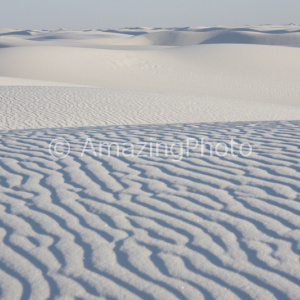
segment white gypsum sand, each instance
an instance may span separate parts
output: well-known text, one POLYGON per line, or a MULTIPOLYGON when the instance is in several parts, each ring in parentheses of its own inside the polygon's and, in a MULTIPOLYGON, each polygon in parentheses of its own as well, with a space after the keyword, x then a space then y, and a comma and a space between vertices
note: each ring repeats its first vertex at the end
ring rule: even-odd
POLYGON ((119 30, 53 31, 0 29, 0 35, 0 295, 1 299, 288 299, 298 299, 300 292, 300 90, 300 25, 278 26, 271 25, 235 28, 215 27, 172 28, 168 29, 129 28, 119 30), (229 146, 232 139, 237 144, 225 156, 222 142, 229 146), (188 154, 187 143, 198 140, 199 146, 188 154), (133 155, 123 152, 127 142, 135 146, 133 155), (69 155, 61 160, 68 152, 67 144, 62 147, 62 138, 70 144, 69 155), (50 142, 58 139, 57 148, 49 147, 50 142), (104 142, 115 143, 111 148, 99 144, 104 142), (247 157, 248 149, 247 142, 252 146, 252 154, 247 157), (201 138, 206 144, 201 153, 201 138), (215 151, 210 155, 210 144, 215 151))

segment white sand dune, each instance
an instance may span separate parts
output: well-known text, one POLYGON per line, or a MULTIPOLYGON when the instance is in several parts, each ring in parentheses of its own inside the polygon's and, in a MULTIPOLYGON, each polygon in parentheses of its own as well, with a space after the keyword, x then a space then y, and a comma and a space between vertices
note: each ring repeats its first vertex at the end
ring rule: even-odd
POLYGON ((226 27, 156 28, 125 28, 120 30, 44 31, 43 30, 0 30, 0 299, 300 299, 300 25, 225 28, 226 27), (192 150, 187 156, 187 139, 202 140, 213 147, 222 142, 229 146, 231 140, 238 144, 230 154, 220 158, 216 153, 209 155, 209 145, 192 150), (254 152, 246 158, 237 146, 249 142, 254 152), (123 152, 127 142, 136 145, 132 156, 123 152), (119 153, 116 144, 110 150, 99 143, 119 143, 119 153), (157 142, 167 147, 167 156, 163 148, 157 150, 152 147, 157 142), (90 139, 84 155, 82 155, 86 141, 90 139), (146 145, 141 156, 136 152, 146 145))
POLYGON ((175 31, 171 30, 161 31, 148 33, 136 36, 132 40, 133 43, 142 44, 158 45, 181 46, 191 45, 208 44, 230 43, 239 44, 282 45, 287 46, 300 46, 300 33, 299 29, 291 32, 283 30, 279 35, 277 29, 274 34, 272 30, 267 33, 262 31, 244 28, 237 29, 217 28, 213 30, 185 30, 181 31, 179 30, 175 31))
MULTIPOLYGON (((300 115, 300 106, 262 102, 208 97, 201 97, 161 93, 142 92, 122 90, 79 87, 29 86, 2 86, 0 90, 0 130, 40 128, 74 127, 114 125, 150 124, 213 122, 272 120, 298 120, 300 115)), ((37 82, 39 86, 44 82, 37 82)), ((29 81, 30 85, 36 82, 29 81)))
POLYGON ((208 45, 150 50, 121 50, 60 47, 56 46, 30 47, 12 47, 0 49, 0 76, 7 77, 13 77, 66 83, 107 88, 113 88, 187 94, 192 95, 263 101, 282 103, 283 98, 287 104, 299 104, 300 89, 298 84, 300 80, 300 48, 266 46, 256 45, 228 45, 208 45))
MULTIPOLYGON (((125 299, 176 299, 297 299, 300 292, 299 266, 300 242, 300 183, 299 121, 273 122, 209 123, 176 125, 143 125, 40 130, 2 131, 0 224, 1 246, 1 299, 77 298, 95 299, 99 297, 125 299), (249 158, 237 157, 209 157, 208 153, 202 157, 196 151, 180 162, 174 163, 171 158, 107 156, 96 157, 90 152, 80 158, 85 138, 90 137, 95 145, 101 141, 119 142, 138 141, 180 141, 187 137, 202 138, 209 142, 227 141, 233 136, 238 143, 248 140, 254 145, 254 155, 249 158), (60 136, 65 138, 71 145, 71 155, 63 160, 54 160, 49 156, 48 145, 51 140, 60 136)), ((150 156, 149 149, 144 153, 150 156)))
POLYGON ((300 47, 286 47, 300 44, 300 26, 285 26, 264 27, 222 28, 210 28, 162 29, 153 30, 144 28, 118 30, 68 31, 14 31, 0 35, 0 76, 7 77, 58 82, 70 84, 107 88, 159 92, 178 93, 188 95, 205 96, 223 98, 242 99, 283 104, 283 98, 285 104, 299 105, 300 91, 299 87, 300 77, 300 47), (232 40, 232 35, 251 34, 258 37, 251 40, 251 45, 246 45, 242 38, 237 37, 232 40), (193 35, 206 35, 201 43, 195 41, 193 35), (221 34, 221 40, 214 40, 210 45, 208 40, 218 39, 221 34), (263 43, 259 39, 275 41, 263 43), (173 45, 183 45, 186 47, 178 47, 173 45))
POLYGON ((144 27, 138 28, 128 28, 116 30, 109 29, 105 30, 90 30, 80 31, 58 30, 53 31, 41 30, 22 30, 0 29, 0 34, 2 39, 13 37, 19 37, 21 40, 30 42, 43 41, 54 42, 57 44, 67 41, 78 41, 82 43, 92 41, 104 45, 156 45, 183 46, 203 44, 229 43, 242 44, 280 45, 285 46, 300 46, 300 25, 285 25, 274 26, 246 26, 237 28, 227 27, 196 27, 174 28, 156 28, 156 29, 144 27))
MULTIPOLYGON (((17 87, 24 86, 26 87, 31 86, 35 87, 39 86, 43 87, 50 86, 58 87, 59 86, 64 87, 75 86, 79 86, 77 85, 70 84, 59 82, 48 81, 36 80, 28 79, 12 77, 0 77, 0 87, 3 86, 7 86, 5 87, 12 86, 17 87)), ((4 102, 7 101, 7 98, 2 98, 4 102)), ((5 89, 1 89, 1 93, 5 91, 5 89)), ((11 89, 9 90, 13 91, 16 89, 11 89)))

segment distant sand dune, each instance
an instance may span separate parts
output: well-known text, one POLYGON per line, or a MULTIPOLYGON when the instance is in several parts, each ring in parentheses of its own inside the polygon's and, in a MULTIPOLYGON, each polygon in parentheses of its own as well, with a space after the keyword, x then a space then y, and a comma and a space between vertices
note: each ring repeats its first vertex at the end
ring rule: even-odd
POLYGON ((188 95, 251 100, 298 106, 300 97, 300 25, 287 25, 285 26, 247 26, 238 28, 220 27, 195 27, 164 29, 140 28, 128 28, 117 30, 91 30, 79 31, 59 30, 53 31, 31 30, 12 30, 4 29, 0 31, 0 76, 62 83, 105 88, 137 90, 142 91, 176 93, 188 95))
POLYGON ((0 48, 0 76, 22 78, 98 87, 174 93, 190 95, 252 100, 284 104, 299 105, 300 93, 300 48, 253 45, 221 44, 217 45, 207 45, 144 50, 90 49, 90 48, 47 46, 0 48))
POLYGON ((188 31, 163 31, 147 33, 133 38, 131 43, 136 44, 162 45, 175 46, 182 46, 204 44, 215 44, 224 43, 247 44, 270 45, 295 46, 300 46, 300 31, 291 32, 287 31, 279 34, 277 33, 266 33, 258 31, 244 30, 217 29, 213 31, 204 31, 200 32, 188 31))
POLYGON ((250 44, 272 45, 293 46, 300 46, 300 26, 294 25, 288 25, 284 26, 258 26, 234 28, 228 27, 207 27, 165 28, 134 28, 120 29, 74 31, 62 30, 51 31, 29 30, 20 30, 0 29, 0 36, 4 37, 17 36, 21 39, 31 41, 41 41, 54 40, 58 41, 66 40, 81 41, 91 39, 97 40, 103 44, 114 44, 151 45, 185 46, 203 44, 227 43, 250 44))

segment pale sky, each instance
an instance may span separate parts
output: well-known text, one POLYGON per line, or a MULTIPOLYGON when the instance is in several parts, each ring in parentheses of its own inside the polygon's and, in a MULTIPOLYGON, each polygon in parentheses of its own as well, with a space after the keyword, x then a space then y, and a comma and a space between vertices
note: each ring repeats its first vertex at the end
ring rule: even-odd
POLYGON ((208 26, 219 25, 233 26, 246 25, 277 24, 300 23, 300 0, 0 0, 0 28, 35 29, 56 29, 60 28, 73 29, 114 28, 143 26, 156 27, 168 27, 199 26, 204 25, 208 26))

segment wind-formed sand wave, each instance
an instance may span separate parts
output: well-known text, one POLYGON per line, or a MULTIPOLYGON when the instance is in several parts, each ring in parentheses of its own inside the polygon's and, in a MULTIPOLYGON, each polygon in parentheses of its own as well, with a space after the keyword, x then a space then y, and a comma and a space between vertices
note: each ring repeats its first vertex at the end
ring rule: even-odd
POLYGON ((296 299, 300 293, 299 266, 300 244, 300 148, 299 121, 276 121, 270 122, 255 122, 148 125, 19 130, 1 131, 0 244, 0 285, 1 299, 65 299, 69 297, 89 299, 107 298, 130 299, 138 298, 149 299, 296 299), (190 137, 198 138, 202 137, 211 142, 226 141, 233 137, 239 144, 246 140, 253 145, 253 154, 249 157, 211 157, 195 151, 178 163, 163 157, 138 157, 110 156, 95 157, 91 151, 80 157, 87 136, 95 143, 101 141, 119 142, 156 140, 169 142, 190 137), (55 160, 49 153, 48 146, 53 138, 64 137, 71 145, 70 155, 62 160, 55 160))

